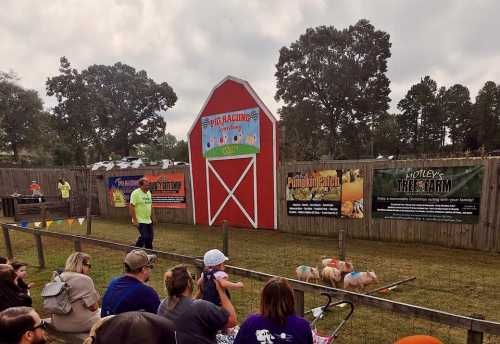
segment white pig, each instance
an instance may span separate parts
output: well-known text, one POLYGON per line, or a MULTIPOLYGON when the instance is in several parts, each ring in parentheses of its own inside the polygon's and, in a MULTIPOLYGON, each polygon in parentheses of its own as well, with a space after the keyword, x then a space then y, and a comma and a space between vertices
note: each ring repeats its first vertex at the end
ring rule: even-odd
POLYGON ((377 283, 378 281, 377 277, 374 271, 367 272, 352 272, 344 276, 344 289, 349 289, 364 290, 365 286, 369 285, 373 283, 377 283))
POLYGON ((354 270, 353 264, 351 262, 345 261, 329 258, 323 258, 321 262, 323 267, 328 267, 326 266, 332 267, 337 269, 342 273, 346 273, 353 272, 354 270))
POLYGON ((303 265, 296 267, 296 269, 297 279, 301 281, 309 282, 311 279, 316 281, 316 283, 319 282, 319 273, 317 268, 303 265))
POLYGON ((327 266, 323 268, 322 273, 322 277, 324 281, 330 283, 334 288, 336 287, 336 283, 341 281, 342 277, 341 273, 338 269, 328 266, 327 266))

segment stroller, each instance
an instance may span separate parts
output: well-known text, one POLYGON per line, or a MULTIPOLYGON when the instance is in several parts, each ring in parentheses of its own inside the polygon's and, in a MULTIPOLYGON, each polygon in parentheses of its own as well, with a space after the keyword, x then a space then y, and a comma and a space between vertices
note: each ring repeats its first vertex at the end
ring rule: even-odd
POLYGON ((313 336, 313 344, 331 344, 339 335, 341 329, 351 317, 354 310, 354 306, 352 302, 343 300, 332 303, 331 295, 324 292, 320 294, 327 297, 327 303, 323 306, 318 307, 309 311, 313 314, 314 318, 310 324, 312 330, 313 336), (331 334, 327 336, 323 336, 319 335, 316 326, 317 321, 323 318, 326 312, 328 312, 330 307, 336 306, 341 304, 345 304, 349 305, 350 309, 348 314, 334 330, 331 334))

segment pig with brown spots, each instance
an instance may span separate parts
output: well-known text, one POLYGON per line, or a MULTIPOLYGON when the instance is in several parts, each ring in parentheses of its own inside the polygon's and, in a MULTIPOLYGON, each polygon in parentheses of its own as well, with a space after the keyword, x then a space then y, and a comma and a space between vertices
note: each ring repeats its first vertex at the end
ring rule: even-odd
POLYGON ((327 266, 323 268, 321 276, 322 276, 323 281, 330 283, 332 287, 336 288, 338 283, 342 280, 342 276, 341 272, 337 269, 329 266, 327 266))

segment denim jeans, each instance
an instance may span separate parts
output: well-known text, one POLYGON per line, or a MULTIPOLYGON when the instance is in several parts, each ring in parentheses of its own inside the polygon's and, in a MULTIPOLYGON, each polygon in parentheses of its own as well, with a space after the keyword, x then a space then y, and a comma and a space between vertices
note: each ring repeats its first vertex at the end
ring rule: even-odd
POLYGON ((154 239, 153 230, 153 226, 154 225, 150 224, 139 223, 138 225, 138 229, 140 234, 135 246, 140 247, 144 247, 148 249, 152 249, 153 237, 154 239))

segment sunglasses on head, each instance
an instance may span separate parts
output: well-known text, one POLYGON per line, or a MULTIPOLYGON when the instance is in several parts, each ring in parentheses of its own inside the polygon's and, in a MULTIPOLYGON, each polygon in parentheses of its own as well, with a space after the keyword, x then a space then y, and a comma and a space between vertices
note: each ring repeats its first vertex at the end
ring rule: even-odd
POLYGON ((39 328, 44 329, 42 330, 47 330, 48 324, 43 320, 42 319, 40 323, 29 330, 34 331, 39 328))

